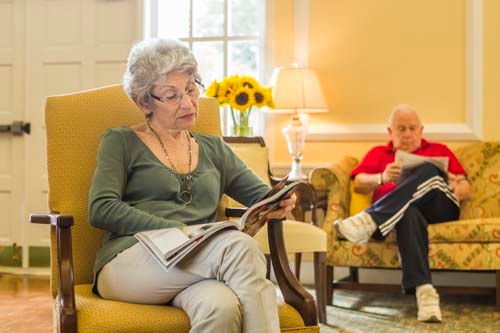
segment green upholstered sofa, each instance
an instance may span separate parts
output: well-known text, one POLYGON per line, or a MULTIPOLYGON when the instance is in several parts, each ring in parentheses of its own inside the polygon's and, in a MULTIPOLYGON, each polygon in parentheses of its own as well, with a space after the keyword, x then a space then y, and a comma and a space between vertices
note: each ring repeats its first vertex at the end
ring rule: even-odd
MULTIPOLYGON (((429 257, 431 270, 472 271, 491 271, 496 273, 496 288, 476 288, 468 286, 450 289, 460 293, 475 292, 495 294, 497 308, 500 308, 500 142, 480 142, 465 145, 453 150, 467 171, 471 184, 472 199, 463 204, 459 220, 429 226, 429 257)), ((352 191, 350 172, 358 162, 357 158, 346 156, 328 168, 316 168, 311 172, 310 181, 320 197, 319 205, 325 212, 324 228, 328 236, 327 269, 327 295, 331 298, 335 287, 364 288, 359 283, 358 268, 399 268, 400 264, 394 233, 383 242, 370 241, 366 244, 360 245, 338 238, 332 224, 337 219, 352 215, 364 209, 370 202, 370 196, 357 194, 352 191), (350 267, 350 276, 334 282, 333 266, 341 266, 350 267)), ((371 284, 364 287, 378 288, 378 286, 371 284)))

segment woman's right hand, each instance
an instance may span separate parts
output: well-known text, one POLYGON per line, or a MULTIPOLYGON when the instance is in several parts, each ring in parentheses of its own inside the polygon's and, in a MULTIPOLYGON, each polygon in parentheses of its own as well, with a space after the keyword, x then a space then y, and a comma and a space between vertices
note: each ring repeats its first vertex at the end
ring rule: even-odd
POLYGON ((280 219, 285 218, 288 213, 292 211, 295 207, 296 199, 297 198, 295 193, 293 193, 290 197, 285 199, 281 200, 279 204, 279 208, 269 213, 267 216, 270 219, 280 219))

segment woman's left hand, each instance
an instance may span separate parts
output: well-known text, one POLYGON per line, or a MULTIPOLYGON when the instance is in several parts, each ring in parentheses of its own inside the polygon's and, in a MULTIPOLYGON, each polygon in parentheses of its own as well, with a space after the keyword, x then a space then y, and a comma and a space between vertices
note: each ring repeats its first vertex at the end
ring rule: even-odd
POLYGON ((296 200, 297 198, 295 193, 293 193, 290 197, 281 201, 280 200, 279 208, 269 213, 268 216, 269 219, 280 219, 285 218, 288 213, 292 211, 295 207, 296 200))

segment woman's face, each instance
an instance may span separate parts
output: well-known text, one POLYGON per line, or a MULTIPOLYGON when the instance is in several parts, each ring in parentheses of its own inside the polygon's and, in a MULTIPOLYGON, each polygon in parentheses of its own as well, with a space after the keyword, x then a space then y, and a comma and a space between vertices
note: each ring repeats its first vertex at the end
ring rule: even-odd
POLYGON ((193 127, 196 121, 198 113, 198 101, 200 92, 193 76, 182 72, 171 72, 166 75, 161 77, 154 85, 150 93, 155 105, 154 108, 143 110, 148 113, 152 112, 152 116, 151 120, 160 124, 163 129, 174 130, 184 130, 193 127))

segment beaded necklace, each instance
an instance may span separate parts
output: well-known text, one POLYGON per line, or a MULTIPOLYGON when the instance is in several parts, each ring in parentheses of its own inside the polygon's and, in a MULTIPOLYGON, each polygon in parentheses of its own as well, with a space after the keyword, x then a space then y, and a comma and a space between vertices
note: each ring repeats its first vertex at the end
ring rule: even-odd
POLYGON ((177 170, 174 164, 171 159, 169 154, 159 134, 153 128, 149 119, 148 119, 147 123, 148 127, 158 140, 165 155, 171 167, 175 174, 179 177, 180 185, 180 189, 179 196, 181 200, 187 205, 192 202, 192 192, 191 194, 192 186, 192 177, 191 173, 192 159, 192 147, 191 142, 188 131, 184 131, 185 134, 188 141, 188 172, 185 174, 180 174, 177 170))

